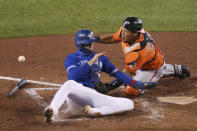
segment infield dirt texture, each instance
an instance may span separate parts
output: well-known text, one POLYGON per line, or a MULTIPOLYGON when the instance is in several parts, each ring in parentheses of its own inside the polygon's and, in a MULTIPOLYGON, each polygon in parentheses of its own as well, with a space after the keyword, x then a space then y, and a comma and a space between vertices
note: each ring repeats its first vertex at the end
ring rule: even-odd
MULTIPOLYGON (((128 131, 132 130, 153 131, 163 130, 172 131, 180 130, 193 131, 197 131, 197 50, 197 8, 197 4, 196 0, 0 0, 0 99, 0 131, 97 131, 128 131), (85 117, 81 109, 75 108, 71 109, 65 104, 61 110, 60 116, 55 123, 49 125, 45 123, 42 113, 44 108, 49 104, 57 90, 57 87, 47 86, 36 84, 27 84, 24 89, 18 90, 13 97, 9 98, 6 96, 16 84, 18 82, 1 79, 6 77, 23 78, 30 80, 62 84, 67 80, 67 76, 64 66, 64 60, 67 55, 76 51, 73 35, 78 28, 89 29, 97 33, 110 33, 116 31, 119 27, 124 19, 129 16, 135 16, 141 18, 145 29, 152 32, 153 39, 157 42, 162 51, 164 52, 166 63, 175 64, 185 64, 189 66, 191 70, 191 77, 184 80, 174 80, 171 78, 161 80, 159 85, 155 88, 145 92, 144 96, 133 99, 135 106, 134 110, 118 116, 107 116, 96 118, 89 118, 85 117), (173 97, 178 97, 177 101, 185 97, 185 102, 189 102, 189 98, 193 98, 193 102, 188 104, 177 104, 162 102, 157 99, 157 97, 173 97), (18 63, 17 58, 22 55, 26 57, 25 63, 18 63)), ((118 69, 122 69, 124 65, 124 58, 120 44, 112 45, 107 45, 95 44, 95 48, 97 52, 107 52, 107 55, 111 61, 118 69)), ((122 89, 117 89, 107 94, 114 96, 121 96, 122 89)), ((108 75, 102 74, 101 80, 105 83, 113 79, 108 75)))
MULTIPOLYGON (((184 105, 173 104, 161 102, 156 97, 175 96, 193 96, 197 99, 197 55, 196 51, 197 47, 197 32, 189 33, 190 32, 169 33, 162 33, 152 33, 153 38, 157 41, 159 46, 165 54, 166 63, 177 64, 185 64, 190 66, 191 70, 191 78, 183 80, 172 80, 171 78, 161 80, 159 85, 155 88, 147 91, 144 96, 133 99, 135 106, 134 110, 119 116, 107 116, 96 118, 87 118, 81 113, 69 116, 71 121, 57 122, 53 124, 49 125, 46 124, 42 115, 44 107, 35 99, 25 92, 26 89, 37 88, 54 88, 54 87, 35 84, 28 84, 25 89, 19 90, 11 99, 6 96, 16 83, 16 81, 0 80, 0 130, 3 131, 45 131, 57 131, 61 130, 66 131, 76 130, 77 131, 116 130, 174 130, 197 130, 197 102, 184 105)), ((0 49, 0 76, 20 78, 26 77, 25 78, 30 80, 45 81, 61 84, 67 80, 66 73, 63 63, 66 55, 75 51, 76 49, 74 45, 74 35, 61 35, 59 36, 22 38, 0 39, 1 48, 0 49), (20 63, 16 60, 19 55, 24 55, 26 59, 25 63, 20 63)), ((119 69, 122 69, 124 61, 121 46, 120 44, 112 45, 107 45, 95 44, 95 48, 97 52, 101 52, 106 51, 109 58, 119 69)), ((36 92, 42 97, 41 101, 50 102, 56 90, 44 90, 36 92)), ((109 95, 116 96, 121 96, 120 92, 121 88, 109 93, 109 95)), ((103 73, 102 81, 107 82, 113 79, 103 73)), ((60 118, 63 120, 67 118, 60 118)))

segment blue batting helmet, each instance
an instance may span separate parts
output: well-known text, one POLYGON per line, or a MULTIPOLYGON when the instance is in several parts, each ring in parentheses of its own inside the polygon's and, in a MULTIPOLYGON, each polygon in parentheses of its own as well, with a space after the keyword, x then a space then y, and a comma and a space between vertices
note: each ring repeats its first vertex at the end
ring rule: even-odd
POLYGON ((97 42, 96 41, 95 37, 92 31, 88 30, 80 30, 76 33, 75 38, 76 47, 80 50, 84 48, 83 45, 89 45, 93 43, 93 42, 97 42))

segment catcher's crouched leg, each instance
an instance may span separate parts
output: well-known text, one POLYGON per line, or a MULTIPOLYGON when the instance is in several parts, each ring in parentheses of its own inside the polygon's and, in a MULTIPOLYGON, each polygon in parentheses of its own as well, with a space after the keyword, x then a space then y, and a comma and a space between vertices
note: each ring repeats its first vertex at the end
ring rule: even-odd
POLYGON ((141 92, 137 89, 136 89, 131 86, 126 86, 124 92, 124 96, 131 98, 134 98, 141 95, 141 92))

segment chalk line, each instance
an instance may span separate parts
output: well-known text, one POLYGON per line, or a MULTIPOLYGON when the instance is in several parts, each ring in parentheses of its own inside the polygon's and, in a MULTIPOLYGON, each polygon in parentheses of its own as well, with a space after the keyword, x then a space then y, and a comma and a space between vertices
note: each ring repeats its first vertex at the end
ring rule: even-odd
POLYGON ((56 90, 60 88, 30 88, 23 90, 28 94, 37 102, 39 106, 43 107, 47 107, 49 104, 46 103, 43 99, 36 91, 39 90, 37 91, 48 90, 56 90))
MULTIPOLYGON (((49 104, 42 99, 44 98, 40 96, 37 92, 37 91, 52 90, 57 90, 60 88, 27 88, 29 89, 25 89, 23 90, 33 98, 31 99, 34 99, 37 103, 39 106, 44 107, 44 108, 48 106, 49 104)), ((54 120, 54 122, 62 122, 75 121, 88 120, 88 118, 75 118, 67 119, 61 118, 57 116, 56 116, 54 120)))
MULTIPOLYGON (((35 84, 44 85, 51 86, 60 87, 61 85, 62 84, 58 84, 49 82, 38 81, 32 80, 26 80, 28 84, 29 83, 35 84)), ((10 77, 0 76, 0 79, 6 80, 19 81, 23 78, 16 78, 10 77)))
MULTIPOLYGON (((61 85, 62 84, 58 84, 49 82, 40 81, 30 80, 26 80, 27 83, 29 83, 43 85, 50 86, 59 87, 57 88, 30 88, 24 89, 25 93, 26 93, 40 106, 45 108, 46 107, 49 105, 46 101, 43 100, 43 97, 40 96, 37 92, 37 91, 52 90, 58 90, 61 85)), ((87 118, 67 119, 61 118, 57 118, 53 121, 56 122, 61 122, 76 121, 86 120, 87 118)), ((10 77, 0 76, 0 79, 4 80, 17 81, 22 81, 20 80, 24 78, 16 78, 10 77)))

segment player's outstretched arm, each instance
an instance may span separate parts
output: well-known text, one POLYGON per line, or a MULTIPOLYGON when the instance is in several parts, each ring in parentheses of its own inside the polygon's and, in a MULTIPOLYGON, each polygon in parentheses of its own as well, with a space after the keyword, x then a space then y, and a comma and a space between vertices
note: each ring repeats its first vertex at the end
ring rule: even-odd
POLYGON ((113 35, 107 35, 103 36, 96 36, 94 37, 98 40, 96 41, 102 44, 114 44, 119 42, 120 41, 116 41, 113 39, 113 35))
POLYGON ((158 85, 158 82, 145 82, 137 81, 133 79, 127 75, 120 71, 118 71, 114 73, 114 77, 118 79, 118 80, 123 82, 125 84, 133 87, 137 89, 145 89, 152 88, 158 85))
POLYGON ((96 41, 102 44, 112 44, 119 43, 121 40, 121 34, 120 36, 122 29, 122 27, 120 27, 118 31, 116 33, 107 35, 98 36, 94 37, 98 40, 96 41))
POLYGON ((103 71, 109 74, 110 74, 120 81, 127 85, 129 85, 137 89, 146 89, 150 87, 154 87, 159 83, 157 82, 145 82, 137 81, 133 79, 126 74, 120 71, 112 64, 111 63, 107 57, 105 57, 105 61, 103 65, 103 71))

